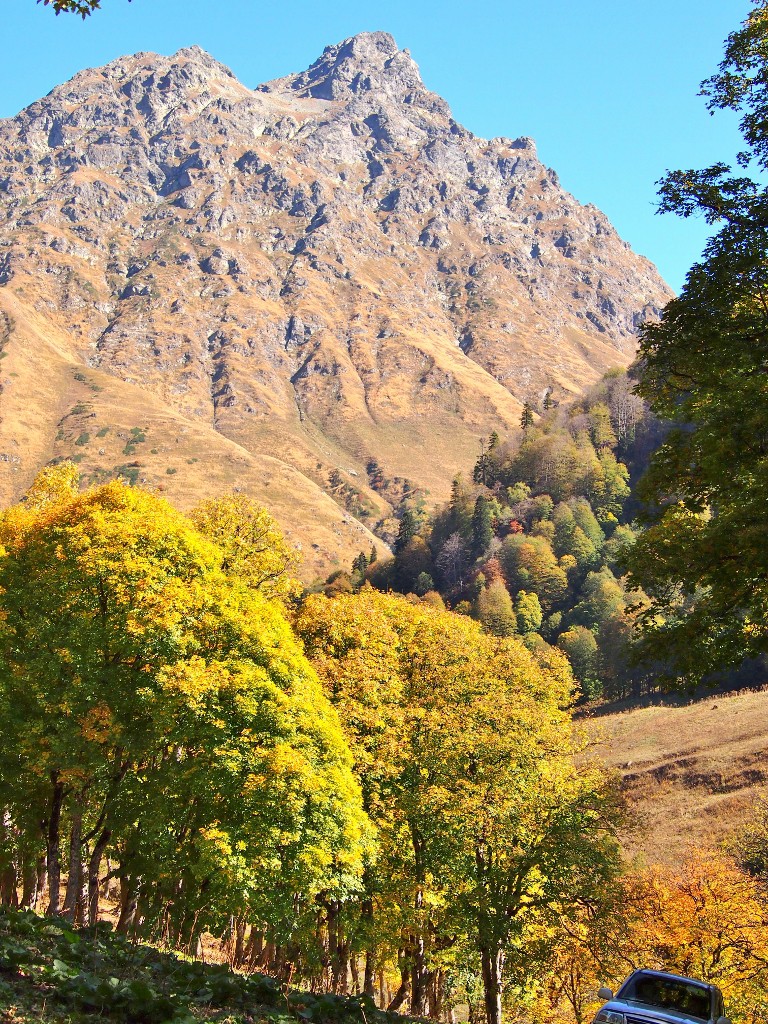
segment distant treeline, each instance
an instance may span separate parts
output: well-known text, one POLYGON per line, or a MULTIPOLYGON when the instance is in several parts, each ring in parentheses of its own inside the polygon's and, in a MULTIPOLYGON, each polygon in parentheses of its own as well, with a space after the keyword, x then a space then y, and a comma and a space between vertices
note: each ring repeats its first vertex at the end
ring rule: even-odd
MULTIPOLYGON (((476 464, 454 479, 449 503, 430 514, 422 497, 405 498, 399 509, 399 529, 392 558, 378 559, 361 552, 349 570, 335 571, 322 587, 327 594, 358 591, 366 582, 379 590, 400 592, 475 618, 493 636, 520 636, 531 651, 549 644, 567 655, 584 701, 610 701, 639 698, 671 684, 660 679, 668 667, 638 649, 638 616, 649 604, 642 590, 628 589, 623 558, 643 528, 643 475, 666 433, 666 426, 651 414, 625 371, 614 371, 577 401, 555 405, 547 395, 539 411, 525 403, 519 432, 505 439, 494 433, 482 441, 476 464)), ((710 681, 721 688, 739 687, 764 678, 764 663, 750 663, 710 681)))

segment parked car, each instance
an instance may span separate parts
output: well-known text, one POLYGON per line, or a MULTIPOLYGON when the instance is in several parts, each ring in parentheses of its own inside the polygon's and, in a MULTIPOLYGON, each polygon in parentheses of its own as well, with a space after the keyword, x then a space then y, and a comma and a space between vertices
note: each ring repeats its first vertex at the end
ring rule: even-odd
POLYGON ((601 988, 598 993, 600 998, 606 1000, 594 1019, 594 1024, 731 1024, 725 1013, 722 994, 718 987, 698 980, 658 971, 646 970, 636 970, 624 981, 615 996, 610 989, 601 988))

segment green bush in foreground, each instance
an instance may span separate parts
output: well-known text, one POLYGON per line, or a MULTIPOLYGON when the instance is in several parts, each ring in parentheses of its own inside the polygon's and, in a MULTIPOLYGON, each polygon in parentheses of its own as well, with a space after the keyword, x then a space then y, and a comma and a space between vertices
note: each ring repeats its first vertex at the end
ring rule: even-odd
POLYGON ((206 1022, 293 1024, 298 1021, 315 1022, 333 1021, 344 1024, 379 1024, 404 1018, 378 1010, 369 998, 320 995, 284 989, 272 978, 258 974, 248 976, 234 972, 225 965, 198 962, 114 935, 103 923, 93 931, 75 930, 62 920, 44 919, 32 913, 0 908, 0 1005, 13 1012, 14 1024, 82 1024, 97 1014, 104 1020, 129 1024, 202 1024, 206 1022))

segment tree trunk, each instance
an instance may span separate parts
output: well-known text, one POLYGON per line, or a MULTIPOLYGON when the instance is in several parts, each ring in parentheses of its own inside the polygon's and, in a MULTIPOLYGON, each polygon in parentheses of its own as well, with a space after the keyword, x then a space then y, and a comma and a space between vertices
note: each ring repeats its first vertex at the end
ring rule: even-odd
MULTIPOLYGON (((375 990, 375 959, 374 952, 369 949, 365 954, 363 993, 367 996, 374 998, 375 990)), ((373 925, 374 913, 372 899, 366 898, 362 901, 361 912, 363 919, 366 923, 369 936, 373 936, 373 925)), ((368 941, 373 941, 371 937, 368 941)))
POLYGON ((444 973, 441 969, 431 973, 428 991, 428 1015, 432 1018, 440 1020, 443 1014, 444 982, 444 973))
MULTIPOLYGON (((411 968, 411 997, 410 1014, 416 1016, 426 1016, 428 987, 431 974, 427 969, 426 948, 423 930, 411 938, 413 949, 411 968)), ((418 921, 423 905, 423 891, 420 886, 416 893, 415 906, 418 921)))
POLYGON ((235 919, 234 936, 233 966, 240 967, 244 960, 245 941, 246 921, 244 917, 239 917, 235 919))
POLYGON ((39 865, 37 859, 28 853, 24 855, 22 862, 22 881, 23 887, 21 903, 22 907, 33 910, 36 909, 38 899, 41 894, 39 885, 40 881, 39 865))
POLYGON ((277 968, 277 948, 275 944, 272 940, 268 940, 265 944, 262 954, 262 965, 267 973, 275 975, 277 968))
POLYGON ((128 934, 134 923, 138 907, 139 891, 140 885, 139 880, 135 881, 131 878, 125 876, 120 878, 121 884, 121 907, 119 919, 116 928, 117 932, 121 934, 128 934))
MULTIPOLYGON (((17 865, 14 858, 10 857, 0 875, 0 903, 14 908, 18 907, 18 895, 17 891, 18 877, 17 865)), ((13 826, 10 810, 4 809, 0 818, 0 837, 7 850, 17 847, 17 843, 13 841, 15 830, 13 826)))
POLYGON ((10 864, 0 872, 0 903, 13 908, 17 908, 19 904, 17 889, 17 873, 15 865, 10 864))
POLYGON ((376 969, 376 964, 373 953, 369 950, 365 954, 363 993, 373 999, 375 995, 376 969))
POLYGON ((41 855, 37 861, 37 903, 41 903, 45 895, 48 883, 47 862, 46 855, 41 855))
POLYGON ((427 996, 428 984, 430 975, 425 966, 425 955, 424 940, 422 936, 415 936, 414 951, 411 969, 411 996, 410 1015, 421 1017, 426 1016, 427 996))
POLYGON ((67 883, 62 915, 68 920, 74 924, 81 890, 82 868, 82 844, 81 840, 82 822, 82 809, 79 805, 72 815, 69 850, 67 883))
POLYGON ((395 995, 387 1007, 387 1012, 396 1012, 404 1002, 408 995, 410 988, 410 979, 408 967, 408 962, 403 950, 398 953, 398 959, 401 977, 401 983, 395 995))
POLYGON ((59 773, 56 771, 49 773, 52 786, 51 800, 47 825, 46 863, 49 891, 49 902, 46 912, 47 916, 58 916, 60 905, 61 868, 60 861, 60 828, 61 814, 64 797, 64 786, 59 777, 59 773))
POLYGON ((341 905, 339 901, 334 900, 327 903, 328 936, 330 971, 330 991, 336 994, 346 994, 348 986, 348 974, 349 942, 345 940, 343 923, 341 915, 341 905))
POLYGON ((246 950, 246 955, 250 969, 254 970, 258 967, 262 967, 262 958, 265 944, 263 932, 256 927, 252 925, 248 943, 246 950))
POLYGON ((111 830, 104 828, 95 845, 89 861, 87 883, 88 887, 87 894, 87 906, 86 925, 95 926, 98 920, 99 908, 99 878, 102 858, 111 837, 111 830))
POLYGON ((501 1024, 502 977, 503 973, 504 955, 503 950, 494 947, 483 949, 481 953, 482 973, 487 1024, 501 1024))

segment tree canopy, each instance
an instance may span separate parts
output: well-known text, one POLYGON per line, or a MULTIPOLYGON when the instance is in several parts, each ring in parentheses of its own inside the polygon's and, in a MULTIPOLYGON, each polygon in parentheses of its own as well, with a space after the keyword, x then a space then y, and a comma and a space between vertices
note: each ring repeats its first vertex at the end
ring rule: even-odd
POLYGON ((254 588, 248 571, 235 581, 222 570, 226 552, 201 535, 190 521, 161 499, 117 481, 77 493, 74 466, 43 471, 23 502, 0 515, 0 772, 0 801, 24 848, 35 854, 43 822, 51 913, 58 913, 63 834, 69 834, 68 881, 63 910, 71 919, 89 917, 79 910, 83 861, 88 859, 89 913, 97 907, 100 864, 109 847, 124 890, 122 923, 128 926, 139 906, 145 921, 164 919, 166 931, 188 944, 192 929, 211 926, 244 909, 287 929, 295 913, 294 894, 347 888, 359 875, 368 832, 348 747, 337 718, 292 633, 281 606, 254 588))
POLYGON ((768 364, 768 189, 758 177, 768 166, 768 1, 759 0, 741 28, 729 37, 720 71, 702 86, 711 111, 732 110, 738 114, 746 149, 738 155, 736 170, 724 162, 702 170, 682 170, 669 173, 661 184, 661 209, 687 216, 698 214, 719 228, 692 269, 679 297, 668 304, 659 323, 645 327, 641 348, 641 378, 639 389, 655 413, 676 426, 654 458, 642 493, 651 506, 649 529, 637 540, 628 562, 633 581, 648 591, 653 601, 644 616, 647 645, 656 657, 666 658, 674 675, 694 682, 711 671, 768 651, 768 430, 766 368, 768 364))
POLYGON ((533 920, 556 920, 564 903, 590 898, 616 868, 611 790, 601 770, 573 760, 580 746, 566 709, 571 693, 571 675, 565 660, 550 648, 539 660, 517 639, 492 637, 469 619, 366 589, 355 595, 308 598, 296 625, 348 730, 365 801, 381 836, 378 864, 367 876, 371 919, 384 917, 390 937, 400 934, 410 971, 411 1013, 424 1014, 428 982, 450 953, 455 963, 479 954, 488 1022, 499 1024, 506 958, 521 950, 533 920), (412 892, 410 907, 402 898, 412 892))

